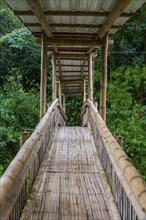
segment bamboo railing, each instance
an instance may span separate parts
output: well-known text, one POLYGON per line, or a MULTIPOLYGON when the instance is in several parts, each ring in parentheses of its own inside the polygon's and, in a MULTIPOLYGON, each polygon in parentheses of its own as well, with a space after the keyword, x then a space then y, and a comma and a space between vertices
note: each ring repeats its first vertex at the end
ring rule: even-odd
POLYGON ((123 220, 146 220, 146 185, 138 173, 136 169, 130 162, 127 156, 121 147, 112 135, 108 129, 105 123, 98 112, 92 101, 88 99, 88 101, 84 104, 83 108, 82 117, 83 125, 89 123, 91 128, 97 150, 103 167, 105 171, 107 177, 119 212, 123 220))
POLYGON ((12 161, 0 180, 0 219, 5 220, 14 220, 14 219, 18 220, 19 218, 27 198, 29 195, 32 185, 35 179, 42 160, 44 154, 52 133, 57 123, 61 125, 65 125, 66 117, 63 112, 58 103, 58 99, 56 99, 49 108, 47 112, 41 120, 35 130, 30 137, 24 144, 17 154, 13 161, 12 161))

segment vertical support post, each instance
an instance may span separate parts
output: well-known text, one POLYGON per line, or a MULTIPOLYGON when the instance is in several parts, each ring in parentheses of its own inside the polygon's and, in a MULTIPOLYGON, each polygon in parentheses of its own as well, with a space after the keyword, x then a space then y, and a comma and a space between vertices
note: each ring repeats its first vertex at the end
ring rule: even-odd
POLYGON ((91 100, 93 100, 93 84, 92 69, 92 53, 90 53, 88 59, 88 98, 91 100))
POLYGON ((53 50, 52 57, 52 100, 54 101, 56 99, 57 95, 56 78, 56 63, 55 54, 53 50))
POLYGON ((102 71, 100 85, 100 113, 104 121, 106 122, 106 96, 107 80, 107 65, 108 49, 108 34, 107 34, 104 39, 104 44, 102 50, 102 71))
POLYGON ((46 111, 46 97, 47 81, 47 37, 44 31, 42 34, 42 41, 41 58, 41 75, 40 92, 40 118, 41 118, 45 115, 46 111))
POLYGON ((62 105, 62 101, 61 90, 61 84, 59 79, 58 84, 58 96, 60 105, 62 105))
POLYGON ((83 82, 83 103, 86 102, 86 81, 84 77, 83 82))
POLYGON ((66 111, 66 101, 65 103, 66 99, 65 94, 63 94, 63 108, 65 113, 66 111))

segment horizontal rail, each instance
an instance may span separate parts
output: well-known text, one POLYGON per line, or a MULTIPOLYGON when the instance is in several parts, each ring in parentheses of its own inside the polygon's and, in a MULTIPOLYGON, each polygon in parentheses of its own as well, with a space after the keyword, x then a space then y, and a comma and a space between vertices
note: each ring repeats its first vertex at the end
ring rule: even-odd
POLYGON ((36 176, 44 154, 46 148, 56 123, 59 121, 60 124, 65 125, 66 117, 62 110, 60 112, 58 99, 56 99, 51 105, 48 110, 44 117, 43 117, 38 125, 28 140, 24 144, 15 157, 3 175, 0 180, 0 205, 1 203, 0 213, 1 219, 7 220, 8 219, 19 219, 22 210, 25 203, 27 194, 29 193, 36 176))
POLYGON ((114 196, 119 212, 123 220, 125 219, 132 220, 140 219, 141 220, 146 220, 146 185, 143 179, 141 178, 136 169, 129 160, 128 157, 121 147, 112 135, 97 110, 92 101, 88 99, 83 108, 82 116, 83 124, 87 124, 89 122, 91 127, 95 143, 101 162, 106 174, 114 196))

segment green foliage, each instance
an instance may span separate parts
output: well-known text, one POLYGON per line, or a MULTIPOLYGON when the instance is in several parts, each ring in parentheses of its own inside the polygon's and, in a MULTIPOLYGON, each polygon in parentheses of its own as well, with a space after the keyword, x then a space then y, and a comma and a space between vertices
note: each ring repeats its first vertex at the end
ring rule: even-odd
POLYGON ((37 124, 39 120, 39 98, 38 94, 30 91, 29 93, 24 91, 22 88, 21 84, 14 79, 11 78, 9 84, 5 85, 5 86, 2 92, 1 90, 0 97, 0 151, 0 175, 1 175, 16 154, 19 149, 19 136, 21 131, 23 131, 28 128, 32 128, 33 129, 37 124))
POLYGON ((14 15, 14 14, 10 8, 5 4, 4 0, 0 0, 0 35, 6 35, 4 34, 9 33, 15 29, 21 27, 21 23, 19 19, 15 16, 14 15))
POLYGON ((82 97, 67 97, 66 100, 66 113, 68 117, 68 122, 67 120, 68 126, 75 126, 79 125, 77 126, 81 125, 80 116, 82 105, 82 97))
POLYGON ((39 89, 40 73, 40 46, 39 46, 35 43, 35 39, 34 39, 29 31, 25 28, 19 28, 6 35, 2 36, 0 39, 0 45, 1 49, 0 58, 0 70, 1 74, 0 79, 1 85, 7 83, 8 76, 21 76, 22 80, 23 87, 28 91, 29 89, 34 88, 39 89))

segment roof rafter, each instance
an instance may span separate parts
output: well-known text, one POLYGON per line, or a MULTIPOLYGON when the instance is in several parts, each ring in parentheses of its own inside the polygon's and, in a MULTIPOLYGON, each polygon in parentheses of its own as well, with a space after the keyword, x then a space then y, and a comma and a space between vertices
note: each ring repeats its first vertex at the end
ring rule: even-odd
MULTIPOLYGON (((93 17, 91 16, 104 17, 108 17, 110 13, 111 12, 90 12, 92 11, 87 12, 81 11, 44 11, 44 14, 47 16, 89 16, 93 17)), ((15 15, 20 16, 30 16, 35 14, 31 11, 14 11, 15 15)), ((130 17, 134 15, 134 13, 126 13, 124 12, 119 16, 124 17, 130 17)))
POLYGON ((51 28, 45 15, 43 11, 39 2, 39 0, 26 0, 26 2, 27 2, 29 6, 32 10, 34 14, 37 18, 45 32, 48 37, 52 37, 52 33, 51 28))
MULTIPOLYGON (((59 23, 52 23, 54 24, 49 24, 49 27, 52 28, 62 27, 65 28, 84 28, 95 29, 99 29, 103 27, 103 25, 101 24, 75 24, 59 23)), ((40 23, 24 23, 24 25, 26 25, 28 27, 40 27, 43 25, 40 23)), ((113 29, 117 29, 122 28, 122 25, 112 25, 111 28, 113 29)))
MULTIPOLYGON (((81 46, 79 47, 84 46, 103 46, 104 41, 100 40, 83 40, 85 39, 79 40, 75 39, 74 41, 74 39, 70 40, 69 38, 69 40, 65 39, 59 39, 61 40, 49 38, 48 41, 48 45, 56 44, 54 45, 59 46, 81 46)), ((109 40, 109 46, 112 45, 113 45, 113 40, 109 40)))
POLYGON ((113 25, 117 18, 121 15, 123 10, 127 7, 132 0, 119 0, 121 1, 117 1, 112 11, 109 15, 107 19, 103 25, 98 35, 98 38, 103 38, 110 28, 112 28, 113 25))

